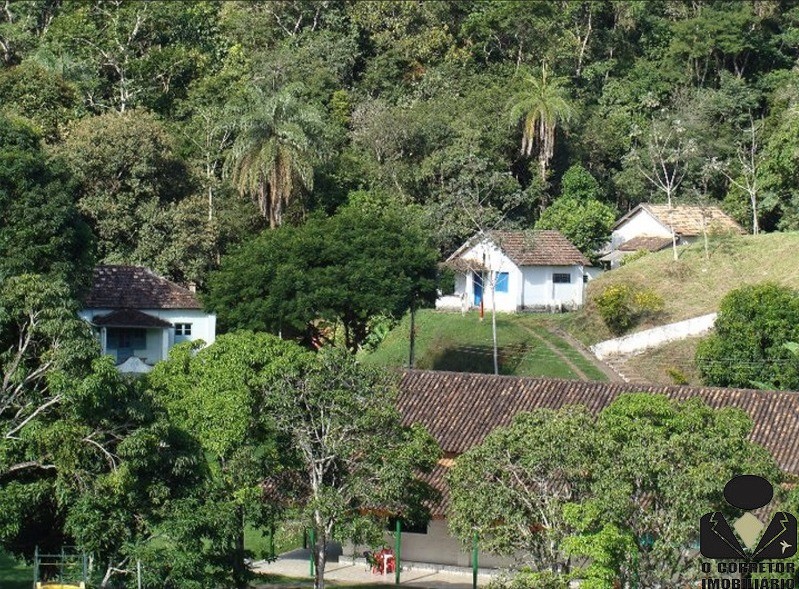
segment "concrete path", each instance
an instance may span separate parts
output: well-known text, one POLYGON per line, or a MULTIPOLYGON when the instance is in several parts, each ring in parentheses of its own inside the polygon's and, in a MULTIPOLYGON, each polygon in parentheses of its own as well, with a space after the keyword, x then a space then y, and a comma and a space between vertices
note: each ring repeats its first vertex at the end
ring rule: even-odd
MULTIPOLYGON (((411 565, 412 569, 403 565, 401 573, 401 586, 435 589, 472 589, 472 573, 469 569, 438 571, 418 565, 411 565)), ((334 557, 334 561, 328 561, 325 571, 325 580, 335 584, 350 585, 367 584, 376 585, 383 584, 390 586, 396 584, 393 572, 386 575, 373 574, 363 561, 353 564, 344 560, 340 561, 334 557)), ((253 569, 259 573, 280 575, 297 579, 296 587, 304 589, 312 585, 309 566, 309 554, 307 550, 298 550, 282 555, 275 562, 260 561, 253 563, 253 569)), ((486 586, 493 576, 485 574, 478 574, 478 586, 486 586)), ((256 587, 290 589, 295 585, 280 584, 272 586, 260 582, 256 587)))

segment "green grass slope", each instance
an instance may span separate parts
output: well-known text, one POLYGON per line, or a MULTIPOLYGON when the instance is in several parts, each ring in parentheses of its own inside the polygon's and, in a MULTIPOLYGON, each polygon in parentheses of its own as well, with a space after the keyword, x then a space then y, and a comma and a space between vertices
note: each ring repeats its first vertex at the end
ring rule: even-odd
MULTIPOLYGON (((565 341, 549 331, 546 326, 551 323, 551 316, 522 315, 497 313, 497 322, 500 374, 576 379, 606 380, 606 376, 565 341)), ((489 312, 481 322, 477 311, 467 313, 421 310, 416 315, 416 367, 421 369, 444 370, 463 372, 493 373, 493 358, 491 316, 489 312)), ((366 365, 400 367, 407 366, 409 357, 409 339, 410 321, 407 315, 386 337, 374 352, 360 354, 361 361, 366 365)))
POLYGON ((637 326, 633 331, 674 322, 717 311, 721 300, 728 292, 743 285, 771 281, 799 289, 799 231, 751 236, 710 237, 707 258, 702 241, 678 248, 679 258, 675 263, 671 249, 648 255, 618 269, 605 273, 588 285, 588 303, 583 310, 564 318, 564 325, 570 333, 588 345, 614 337, 604 325, 590 299, 609 285, 621 282, 650 288, 663 297, 665 304, 664 312, 654 320, 637 326))

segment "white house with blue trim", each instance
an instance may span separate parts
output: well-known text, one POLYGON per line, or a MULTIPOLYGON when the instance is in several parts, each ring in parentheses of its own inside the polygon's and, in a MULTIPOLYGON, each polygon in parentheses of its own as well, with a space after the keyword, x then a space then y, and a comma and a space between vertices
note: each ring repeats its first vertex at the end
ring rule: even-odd
POLYGON ((535 230, 531 231, 497 231, 475 235, 451 255, 443 265, 455 271, 455 294, 440 297, 436 305, 440 309, 492 308, 495 302, 497 311, 542 310, 571 310, 581 307, 584 301, 585 284, 601 272, 560 232, 552 230, 535 230))
POLYGON ((92 287, 79 314, 85 320, 90 323, 99 340, 103 354, 111 355, 121 372, 146 372, 157 362, 166 358, 170 349, 176 344, 185 341, 203 340, 207 344, 214 343, 216 332, 216 315, 204 312, 195 292, 159 276, 144 267, 113 265, 99 265, 94 270, 92 287))

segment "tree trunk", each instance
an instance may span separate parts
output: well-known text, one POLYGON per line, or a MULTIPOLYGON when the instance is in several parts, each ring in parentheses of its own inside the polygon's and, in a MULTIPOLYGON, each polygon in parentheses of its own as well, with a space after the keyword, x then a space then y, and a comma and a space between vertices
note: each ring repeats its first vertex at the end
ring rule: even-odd
POLYGON ((669 227, 671 231, 672 242, 673 258, 675 262, 678 260, 677 245, 676 234, 674 230, 672 216, 672 211, 673 207, 672 202, 671 191, 667 190, 667 195, 669 211, 669 227))
POLYGON ((676 234, 674 230, 673 225, 671 228, 672 238, 673 260, 676 262, 678 259, 677 247, 676 238, 676 234))
POLYGON ((324 589, 324 574, 326 563, 326 550, 327 538, 324 532, 320 533, 317 529, 317 535, 316 542, 312 549, 314 553, 315 568, 314 589, 324 589))
POLYGON ((495 300, 496 290, 496 280, 497 274, 495 271, 491 286, 492 296, 492 329, 493 351, 494 374, 499 375, 498 366, 498 352, 497 339, 496 316, 496 304, 495 300))
POLYGON ((410 369, 413 369, 415 364, 415 304, 416 303, 412 302, 410 310, 410 333, 409 366, 410 369))
POLYGON ((248 586, 248 570, 244 561, 245 557, 244 546, 244 514, 243 507, 239 506, 236 511, 237 525, 237 529, 233 554, 233 561, 232 565, 234 582, 238 589, 246 589, 248 586))
POLYGON ((750 199, 752 207, 753 221, 753 234, 758 236, 759 232, 759 226, 757 208, 757 198, 755 194, 750 194, 750 199))
POLYGON ((279 196, 277 193, 276 184, 276 180, 274 174, 269 184, 269 212, 270 228, 274 229, 280 225, 280 205, 281 207, 279 196))

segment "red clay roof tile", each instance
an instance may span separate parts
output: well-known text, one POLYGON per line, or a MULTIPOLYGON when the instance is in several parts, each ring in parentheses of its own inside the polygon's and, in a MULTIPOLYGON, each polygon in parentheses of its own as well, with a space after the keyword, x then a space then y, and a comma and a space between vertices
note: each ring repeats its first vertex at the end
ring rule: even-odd
POLYGON ((193 292, 155 274, 147 268, 132 266, 110 265, 100 265, 95 268, 92 287, 86 299, 85 308, 108 309, 202 309, 201 304, 193 292))

